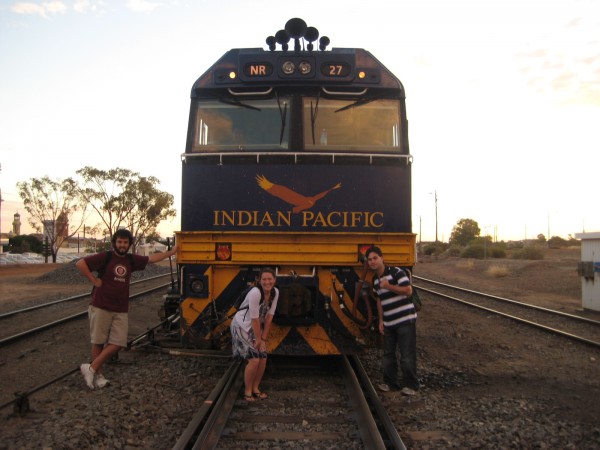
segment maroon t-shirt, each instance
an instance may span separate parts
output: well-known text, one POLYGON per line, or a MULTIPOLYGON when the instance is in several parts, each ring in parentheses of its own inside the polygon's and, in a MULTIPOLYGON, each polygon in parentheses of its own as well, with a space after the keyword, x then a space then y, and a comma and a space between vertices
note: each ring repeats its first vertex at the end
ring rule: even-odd
MULTIPOLYGON (((129 287, 132 272, 142 270, 145 268, 149 260, 147 256, 133 255, 131 260, 129 256, 123 257, 119 256, 113 251, 112 257, 106 266, 102 280, 102 287, 93 289, 92 299, 91 304, 96 307, 114 312, 128 312, 129 300, 129 287)), ((96 271, 104 265, 106 260, 106 253, 102 252, 83 258, 91 271, 96 271)))

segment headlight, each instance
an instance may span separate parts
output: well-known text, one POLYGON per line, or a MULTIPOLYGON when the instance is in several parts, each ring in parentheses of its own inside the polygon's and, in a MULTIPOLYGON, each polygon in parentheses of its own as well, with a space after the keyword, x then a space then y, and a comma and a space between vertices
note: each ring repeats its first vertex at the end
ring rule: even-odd
POLYGON ((195 294, 199 294, 203 292, 205 286, 203 280, 197 279, 192 280, 190 286, 191 291, 195 294))
POLYGON ((312 71, 312 67, 310 63, 306 61, 302 61, 299 65, 299 72, 304 75, 308 74, 312 71))
POLYGON ((291 61, 285 61, 282 66, 282 71, 287 75, 294 73, 295 69, 295 64, 291 61))

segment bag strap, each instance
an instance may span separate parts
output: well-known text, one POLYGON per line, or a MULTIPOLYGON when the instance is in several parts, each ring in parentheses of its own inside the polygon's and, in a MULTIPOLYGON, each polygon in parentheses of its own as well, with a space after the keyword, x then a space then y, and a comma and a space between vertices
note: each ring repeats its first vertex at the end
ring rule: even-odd
POLYGON ((112 251, 106 251, 105 259, 103 263, 99 269, 97 271, 99 280, 100 279, 102 279, 105 273, 107 267, 112 257, 112 251))

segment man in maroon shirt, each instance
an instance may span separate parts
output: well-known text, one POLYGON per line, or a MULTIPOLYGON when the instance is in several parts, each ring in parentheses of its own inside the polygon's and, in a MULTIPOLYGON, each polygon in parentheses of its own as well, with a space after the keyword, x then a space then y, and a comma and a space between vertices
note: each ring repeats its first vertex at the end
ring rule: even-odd
POLYGON ((177 252, 177 245, 167 252, 151 254, 147 257, 128 253, 133 241, 133 236, 129 230, 121 229, 115 232, 112 239, 113 251, 109 254, 103 252, 88 256, 77 261, 76 266, 81 273, 88 278, 94 286, 89 310, 92 360, 90 364, 81 364, 80 369, 87 386, 91 389, 104 387, 108 382, 102 373, 102 365, 121 349, 127 346, 128 326, 129 288, 132 272, 144 269, 148 262, 155 263, 173 255, 177 252), (98 272, 98 277, 94 276, 93 271, 98 272))

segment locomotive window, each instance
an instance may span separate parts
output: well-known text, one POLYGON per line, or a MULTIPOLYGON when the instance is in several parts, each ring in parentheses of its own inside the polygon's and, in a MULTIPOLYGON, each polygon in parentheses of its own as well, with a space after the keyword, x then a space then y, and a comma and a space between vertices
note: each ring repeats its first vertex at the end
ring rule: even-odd
POLYGON ((242 100, 232 99, 219 101, 215 100, 198 100, 193 135, 192 152, 229 151, 235 151, 284 150, 288 148, 289 134, 290 99, 279 97, 279 103, 276 98, 265 100, 242 100))
POLYGON ((368 99, 360 100, 336 100, 313 97, 305 97, 303 101, 304 146, 306 150, 321 150, 345 152, 376 152, 397 153, 400 149, 400 108, 398 100, 383 99, 375 100, 368 99))

